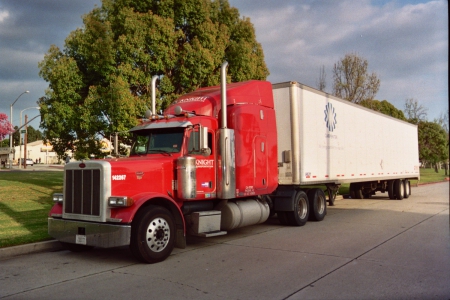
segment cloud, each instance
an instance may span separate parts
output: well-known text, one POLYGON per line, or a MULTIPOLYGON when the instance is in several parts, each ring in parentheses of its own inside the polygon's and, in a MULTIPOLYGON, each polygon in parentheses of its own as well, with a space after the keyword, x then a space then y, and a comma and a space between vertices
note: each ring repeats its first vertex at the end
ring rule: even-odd
POLYGON ((376 72, 381 81, 381 86, 377 97, 381 100, 385 99, 394 104, 397 108, 402 109, 406 98, 414 97, 428 107, 430 120, 447 107, 448 95, 448 3, 444 1, 431 1, 423 3, 416 1, 305 1, 277 1, 276 5, 270 1, 257 2, 257 6, 247 0, 242 6, 240 1, 233 0, 229 2, 238 8, 241 14, 250 18, 255 27, 258 41, 263 45, 266 62, 270 72, 269 81, 276 82, 295 80, 314 87, 318 80, 321 65, 325 66, 328 92, 332 91, 332 68, 337 61, 348 53, 355 53, 369 61, 369 72, 376 72))
MULTIPOLYGON (((361 1, 346 0, 336 1, 314 0, 285 0, 281 1, 265 0, 252 1, 230 0, 230 4, 238 8, 241 15, 250 18, 255 27, 258 41, 262 44, 266 62, 271 74, 268 79, 273 83, 294 80, 315 87, 318 79, 321 66, 325 66, 327 81, 327 91, 331 91, 333 65, 347 53, 356 53, 368 60, 370 72, 377 72, 381 81, 381 86, 377 99, 386 99, 402 110, 405 99, 413 97, 429 108, 429 119, 436 117, 448 106, 448 1, 391 0, 361 1)), ((82 16, 101 4, 101 0, 72 0, 68 1, 52 0, 0 0, 0 111, 9 114, 9 105, 23 90, 30 89, 30 94, 24 95, 14 106, 14 119, 18 120, 19 110, 34 105, 39 97, 43 96, 48 84, 39 77, 37 63, 43 59, 51 44, 55 44, 61 48, 70 32, 82 26, 82 16)))

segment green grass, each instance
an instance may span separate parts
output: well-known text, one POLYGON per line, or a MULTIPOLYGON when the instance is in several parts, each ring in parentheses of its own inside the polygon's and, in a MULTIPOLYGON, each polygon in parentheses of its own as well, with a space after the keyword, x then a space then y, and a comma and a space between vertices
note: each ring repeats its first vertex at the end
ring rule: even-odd
POLYGON ((12 246, 51 239, 47 232, 47 216, 49 211, 52 206, 52 193, 62 191, 63 183, 63 172, 13 172, 5 171, 0 173, 0 247, 12 246))
MULTIPOLYGON (((63 172, 13 172, 5 171, 0 173, 0 248, 17 245, 47 240, 51 239, 47 232, 47 219, 48 213, 53 204, 51 195, 55 192, 61 192, 63 187, 63 172)), ((421 169, 421 179, 419 184, 443 181, 447 176, 444 175, 444 170, 439 170, 439 173, 435 173, 433 169, 421 169)), ((349 185, 344 183, 340 189, 339 194, 347 194, 349 185)), ((416 181, 411 181, 414 186, 416 181)))

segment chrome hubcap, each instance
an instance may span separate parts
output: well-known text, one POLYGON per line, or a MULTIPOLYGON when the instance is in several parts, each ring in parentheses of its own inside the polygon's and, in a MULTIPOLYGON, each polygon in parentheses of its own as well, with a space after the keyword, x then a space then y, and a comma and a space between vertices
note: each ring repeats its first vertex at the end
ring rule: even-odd
POLYGON ((146 235, 146 241, 148 246, 151 250, 155 252, 159 252, 163 251, 166 247, 169 241, 170 237, 170 228, 166 220, 162 218, 156 218, 151 221, 148 227, 146 235))

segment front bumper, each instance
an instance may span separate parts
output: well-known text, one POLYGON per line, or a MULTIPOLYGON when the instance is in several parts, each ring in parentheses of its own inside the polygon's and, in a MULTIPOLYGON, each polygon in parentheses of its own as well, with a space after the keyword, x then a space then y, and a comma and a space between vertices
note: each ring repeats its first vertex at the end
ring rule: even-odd
POLYGON ((82 221, 78 221, 50 218, 48 220, 48 234, 59 241, 75 244, 79 244, 104 248, 109 248, 130 245, 131 229, 131 225, 115 225, 100 223, 94 223, 82 221))

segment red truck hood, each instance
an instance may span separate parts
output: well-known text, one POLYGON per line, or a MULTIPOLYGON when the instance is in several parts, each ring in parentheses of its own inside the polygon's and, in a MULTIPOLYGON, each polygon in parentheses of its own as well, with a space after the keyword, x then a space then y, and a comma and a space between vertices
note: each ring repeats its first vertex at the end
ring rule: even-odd
POLYGON ((111 166, 111 177, 112 195, 119 196, 131 196, 145 192, 158 192, 173 195, 173 183, 176 160, 177 157, 160 154, 153 154, 147 156, 113 159, 109 159, 111 166))

